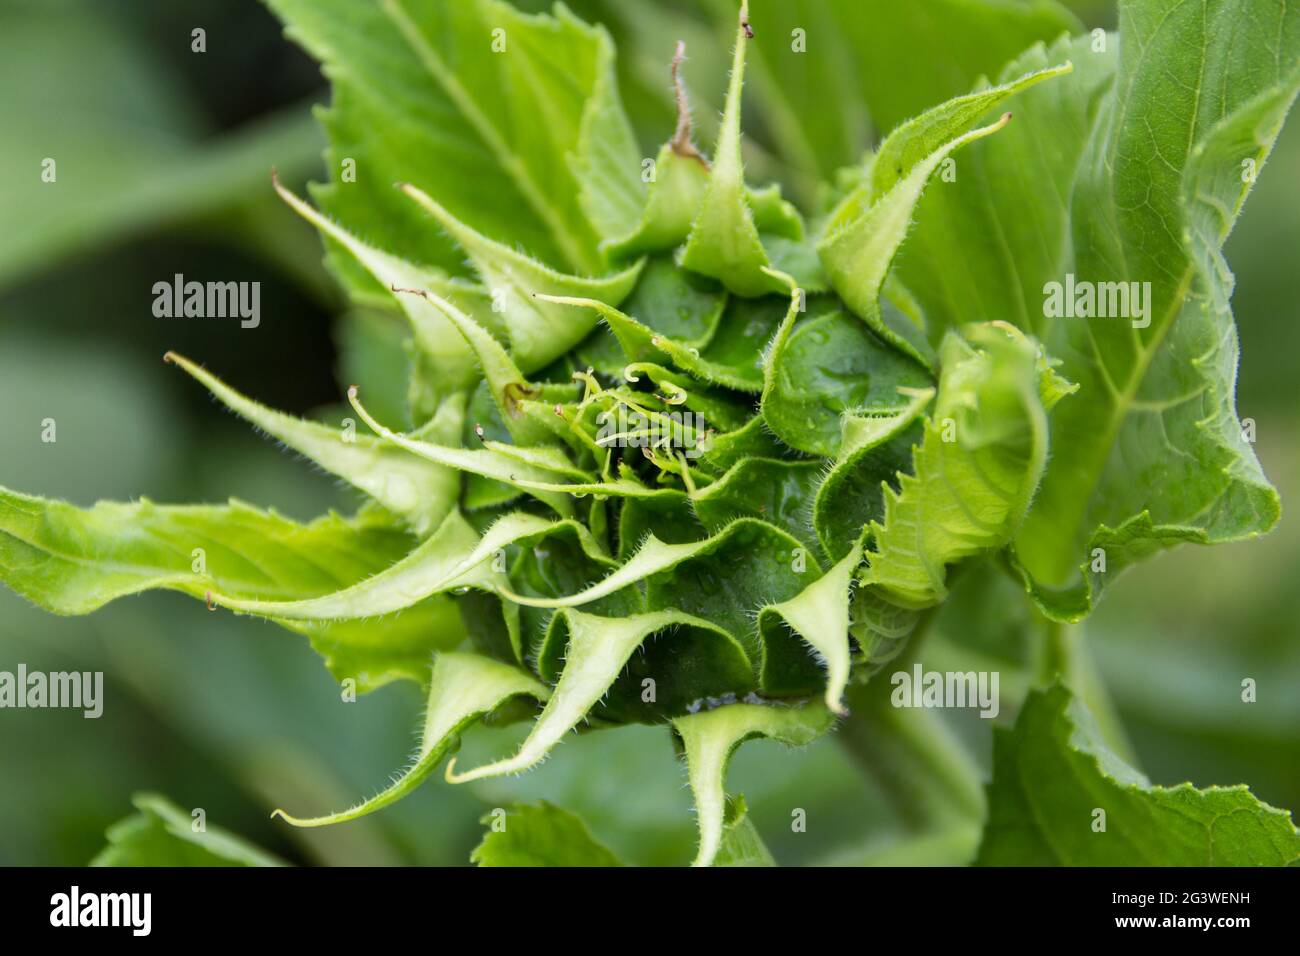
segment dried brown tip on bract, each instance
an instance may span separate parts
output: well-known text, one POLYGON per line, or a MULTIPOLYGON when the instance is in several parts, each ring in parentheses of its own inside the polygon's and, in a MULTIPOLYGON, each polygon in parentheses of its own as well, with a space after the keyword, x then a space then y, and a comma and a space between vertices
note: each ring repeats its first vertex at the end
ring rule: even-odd
POLYGON ((206 603, 208 611, 216 611, 217 609, 213 602, 212 591, 207 591, 205 594, 206 603))
POLYGON ((347 389, 347 394, 350 399, 354 399, 357 398, 359 391, 358 387, 356 385, 352 385, 347 389))
POLYGON ((670 145, 674 152, 681 156, 694 159, 701 163, 707 171, 710 167, 709 162, 694 145, 691 139, 692 125, 690 106, 681 72, 681 65, 685 58, 685 42, 678 40, 671 66, 671 74, 674 87, 677 112, 677 124, 670 145))
POLYGON ((475 423, 474 428, 475 433, 480 441, 485 441, 485 433, 483 428, 480 423, 475 423))
POLYGON ((177 354, 170 350, 164 353, 163 360, 166 364, 171 364, 175 362, 177 358, 177 354))

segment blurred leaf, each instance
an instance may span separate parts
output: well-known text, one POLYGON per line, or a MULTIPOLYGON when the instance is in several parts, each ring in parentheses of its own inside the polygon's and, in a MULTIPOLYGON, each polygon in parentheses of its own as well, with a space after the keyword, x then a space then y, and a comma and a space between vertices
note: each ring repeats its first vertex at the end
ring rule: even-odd
POLYGON ((139 812, 110 827, 106 834, 109 845, 90 862, 92 866, 117 867, 207 867, 232 866, 275 867, 285 864, 225 830, 205 824, 203 830, 196 832, 192 816, 164 797, 142 792, 131 799, 139 812))
POLYGON ((180 86, 161 68, 151 50, 120 20, 90 2, 37 5, 7 4, 0 11, 0 88, 28 93, 6 98, 2 116, 5 133, 0 146, 0 219, 23 225, 0 236, 0 286, 7 285, 69 254, 141 229, 181 221, 238 203, 265 185, 270 169, 277 164, 288 174, 297 175, 317 164, 321 138, 304 106, 290 108, 216 142, 206 141, 180 86), (43 181, 46 160, 53 160, 53 182, 43 181))

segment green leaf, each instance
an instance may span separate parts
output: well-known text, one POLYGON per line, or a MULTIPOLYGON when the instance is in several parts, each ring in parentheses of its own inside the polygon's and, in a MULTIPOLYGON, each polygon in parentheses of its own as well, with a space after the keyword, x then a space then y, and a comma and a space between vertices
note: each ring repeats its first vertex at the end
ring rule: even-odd
POLYGON ((973 93, 938 106, 896 130, 883 144, 863 181, 840 202, 828 221, 817 249, 833 286, 845 303, 881 337, 924 363, 926 358, 915 342, 921 331, 905 324, 888 324, 878 301, 889 269, 912 223, 913 213, 930 179, 941 163, 959 148, 1001 130, 1012 117, 1005 113, 999 121, 977 129, 970 128, 987 110, 1022 90, 1072 70, 1068 64, 1029 74, 1003 85, 973 93))
POLYGON ((1175 787, 1156 786, 1110 751, 1101 741, 1090 714, 1060 685, 1030 694, 1012 729, 995 728, 993 781, 988 787, 990 812, 977 862, 982 865, 1161 866, 1284 866, 1300 858, 1300 836, 1288 813, 1258 801, 1245 786, 1198 789, 1188 782, 1175 787))
POLYGON ((165 797, 150 793, 137 793, 131 799, 138 812, 112 825, 105 834, 109 844, 95 856, 89 865, 103 867, 284 867, 284 862, 223 829, 204 822, 204 829, 196 832, 194 818, 165 797))
MULTIPOLYGON (((57 614, 87 614, 118 598, 156 588, 176 590, 201 599, 215 600, 215 596, 253 601, 296 601, 337 591, 380 572, 403 557, 413 546, 413 538, 381 515, 363 515, 349 521, 333 513, 305 525, 236 501, 224 506, 160 506, 146 499, 130 503, 99 502, 91 510, 0 489, 0 579, 22 596, 57 614)), ((301 626, 279 621, 308 635, 337 678, 352 677, 363 692, 398 677, 423 681, 430 651, 459 642, 464 632, 444 602, 432 601, 363 628, 330 621, 301 626)))
POLYGON ((742 0, 726 107, 710 173, 701 206, 692 226, 681 261, 684 268, 716 278, 738 295, 754 297, 783 289, 783 284, 764 271, 770 264, 761 240, 745 185, 741 151, 740 114, 748 31, 747 0, 742 0))
POLYGON ((530 696, 540 701, 547 698, 549 690, 529 674, 516 667, 473 654, 444 652, 435 657, 429 684, 428 699, 419 747, 405 770, 383 791, 349 809, 314 818, 298 818, 278 809, 272 814, 297 827, 318 827, 354 820, 396 802, 415 790, 459 744, 460 736, 467 728, 511 699, 520 696, 530 696))
MULTIPOLYGON (((183 356, 170 352, 163 358, 176 364, 209 389, 222 403, 260 429, 331 473, 344 479, 408 522, 416 535, 429 535, 455 506, 461 488, 457 471, 434 465, 376 438, 363 434, 346 435, 342 430, 275 411, 250 400, 183 356)), ((461 431, 460 418, 449 405, 444 416, 432 423, 426 433, 449 441, 461 431)))
MULTIPOLYGON (((1282 2, 1252 3, 1232 0, 1208 6, 1137 0, 1121 6, 1121 46, 1116 83, 1097 122, 1074 187, 1071 211, 1074 257, 1067 270, 1077 283, 1092 283, 1121 310, 1124 302, 1106 289, 1138 291, 1123 318, 1046 318, 1043 340, 1081 391, 1053 417, 1055 453, 1015 548, 1037 595, 1059 588, 1073 595, 1063 602, 1045 600, 1047 613, 1072 618, 1092 604, 1100 579, 1081 578, 1080 566, 1100 566, 1107 541, 1119 536, 1130 556, 1139 550, 1138 536, 1146 535, 1146 551, 1186 539, 1212 543, 1254 537, 1276 524, 1280 503, 1241 432, 1234 401, 1238 346, 1229 301, 1233 282, 1220 250, 1256 177, 1245 174, 1262 166, 1300 86, 1300 11, 1282 2)), ((1045 314, 1055 314, 1051 299, 1064 290, 1044 288, 1045 314)))
POLYGON ((237 501, 223 506, 160 506, 145 498, 132 503, 98 502, 91 510, 0 489, 0 564, 5 582, 18 593, 57 614, 86 614, 117 598, 155 588, 173 589, 201 598, 209 592, 264 598, 319 593, 366 577, 405 554, 411 543, 410 535, 377 518, 344 519, 334 513, 305 525, 237 501))
POLYGON ((760 736, 772 738, 790 746, 804 746, 826 731, 833 722, 832 714, 819 704, 810 704, 799 707, 763 706, 741 702, 678 718, 672 724, 682 742, 687 763, 689 781, 695 800, 701 842, 693 866, 711 866, 720 850, 726 814, 724 784, 727 765, 736 748, 745 740, 760 736))
POLYGON ((484 867, 610 867, 623 865, 611 851, 595 839, 586 825, 578 816, 542 800, 538 805, 512 805, 500 819, 494 811, 484 816, 480 822, 490 827, 482 841, 471 853, 471 862, 484 867))
POLYGON ((413 262, 458 271, 460 254, 390 187, 399 180, 434 189, 454 216, 483 234, 510 238, 554 266, 593 273, 604 267, 599 245, 611 223, 640 208, 639 155, 619 103, 612 68, 612 45, 604 31, 585 25, 561 6, 553 16, 522 14, 500 0, 473 0, 452 4, 430 0, 388 0, 359 4, 346 0, 268 0, 288 26, 288 34, 321 59, 333 82, 334 101, 322 117, 332 144, 327 159, 333 181, 315 194, 324 209, 387 251, 400 251, 413 262), (355 160, 355 182, 343 175, 343 160, 355 160))

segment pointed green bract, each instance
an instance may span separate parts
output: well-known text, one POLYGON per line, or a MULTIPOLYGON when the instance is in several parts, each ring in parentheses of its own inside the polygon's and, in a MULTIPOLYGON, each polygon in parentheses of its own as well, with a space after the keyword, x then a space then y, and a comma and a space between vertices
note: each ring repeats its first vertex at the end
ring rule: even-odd
POLYGON ((560 492, 565 482, 555 482, 556 473, 485 448, 471 449, 435 444, 395 433, 374 420, 365 410, 352 389, 349 395, 354 407, 366 422, 380 437, 418 457, 436 464, 532 491, 536 497, 565 518, 572 513, 571 502, 560 492))
POLYGON ((503 570, 492 565, 507 546, 560 533, 572 534, 586 554, 596 562, 613 566, 585 526, 573 520, 550 521, 523 513, 501 517, 481 538, 459 512, 453 512, 431 537, 396 564, 351 587, 322 597, 302 601, 277 602, 242 599, 214 593, 211 600, 237 611, 288 620, 332 621, 380 616, 409 608, 437 594, 472 588, 501 594, 508 591, 508 579, 503 570))
POLYGON ((884 503, 882 488, 900 472, 908 469, 911 445, 907 443, 906 454, 899 444, 934 397, 934 389, 900 390, 900 397, 909 400, 896 410, 858 410, 844 414, 838 452, 831 468, 817 488, 813 504, 813 525, 825 552, 837 558, 853 545, 863 526, 879 516, 884 503))
POLYGON ((763 706, 743 703, 730 705, 676 719, 672 724, 683 743, 691 789, 695 799, 701 841, 693 866, 712 866, 721 844, 725 817, 725 777, 727 765, 734 750, 746 739, 762 736, 775 739, 790 746, 804 746, 828 730, 833 721, 830 712, 820 704, 810 704, 799 707, 763 706))
POLYGON ((654 161, 655 177, 649 187, 646 205, 635 230, 607 245, 610 255, 625 257, 674 249, 688 238, 697 211, 703 203, 710 175, 707 161, 697 154, 684 155, 670 143, 663 145, 654 161))
POLYGON ((402 190, 431 215, 465 251, 492 297, 492 309, 501 314, 513 359, 525 373, 542 368, 577 345, 594 327, 594 318, 579 310, 538 299, 538 295, 595 297, 616 305, 630 293, 644 264, 643 259, 621 271, 594 278, 563 273, 483 235, 458 220, 440 204, 414 185, 403 185, 402 190))
MULTIPOLYGON (((172 352, 164 358, 175 363, 206 387, 231 410, 329 472, 359 488, 396 515, 406 520, 418 535, 430 534, 455 506, 461 484, 456 471, 416 459, 380 440, 364 434, 347 434, 343 430, 274 411, 238 393, 203 368, 172 352)), ((447 420, 434 423, 429 432, 449 437, 460 431, 461 423, 449 406, 447 420)))
POLYGON ((274 815, 297 827, 318 827, 354 820, 396 802, 414 791, 458 744, 460 735, 480 718, 514 697, 530 696, 540 701, 545 700, 550 691, 528 673, 516 667, 473 654, 447 652, 435 657, 429 684, 428 699, 419 747, 407 769, 380 793, 346 810, 318 817, 299 818, 277 809, 274 815))
POLYGON ((563 612, 568 627, 569 638, 561 677, 534 728, 514 757, 458 773, 449 765, 447 776, 450 782, 458 783, 525 771, 543 760, 554 746, 583 720, 600 698, 605 695, 633 653, 652 634, 669 627, 688 626, 712 629, 710 624, 680 613, 665 611, 614 619, 567 610, 563 612))
POLYGON ((411 323, 414 341, 430 372, 428 385, 434 394, 443 395, 470 387, 478 377, 469 349, 438 311, 421 299, 402 295, 398 289, 422 289, 459 299, 467 308, 472 304, 480 308, 486 305, 486 291, 462 279, 454 279, 437 267, 416 265, 365 243, 280 185, 277 178, 274 185, 281 198, 297 213, 319 230, 376 282, 379 302, 398 305, 411 323))
POLYGON ((770 263, 763 246, 746 191, 741 153, 741 99, 748 39, 747 0, 742 1, 726 108, 707 186, 683 253, 682 264, 687 269, 716 278, 738 295, 753 297, 781 290, 784 285, 763 271, 770 263))
MULTIPOLYGON (((895 273, 917 299, 927 319, 929 340, 936 345, 947 331, 969 322, 1004 320, 1041 339, 1044 335, 1043 286, 1067 272, 1069 196, 1100 105, 1114 81, 1120 37, 1103 33, 1104 49, 1098 49, 1098 36, 1063 37, 1049 46, 1035 45, 1006 67, 1000 78, 1003 85, 1021 76, 1039 74, 1053 65, 1069 61, 1075 68, 1069 73, 1035 85, 1015 95, 1014 118, 1003 130, 966 150, 957 158, 956 181, 927 189, 916 209, 915 223, 895 264, 895 273), (950 263, 961 260, 970 267, 955 270, 950 263)), ((993 122, 998 114, 991 110, 977 123, 993 122)))
POLYGON ((775 626, 778 620, 789 626, 812 647, 824 662, 827 669, 825 700, 828 709, 839 715, 846 713, 841 700, 848 681, 851 664, 849 641, 849 597, 855 573, 862 561, 863 552, 860 542, 827 572, 790 600, 763 608, 759 617, 759 630, 775 626))
MULTIPOLYGON (((874 142, 930 107, 971 90, 981 78, 997 76, 1005 64, 1036 42, 1051 42, 1064 33, 1079 33, 1080 22, 1063 6, 1050 0, 1008 3, 1001 0, 927 0, 921 3, 892 0, 749 0, 756 36, 750 41, 748 80, 753 102, 760 105, 768 135, 765 143, 808 184, 832 179, 838 169, 858 162, 874 142)), ((735 0, 704 0, 718 27, 729 31, 735 12, 735 0)), ((803 185, 798 195, 809 199, 809 185, 803 185)))
POLYGON ((978 122, 980 117, 1001 106, 1009 99, 1042 82, 1066 75, 1073 70, 1073 63, 1068 63, 1028 73, 1010 82, 955 98, 926 112, 894 129, 878 148, 868 176, 869 194, 873 201, 881 199, 919 167, 929 162, 931 157, 978 122))
POLYGON ((912 167, 887 193, 876 198, 867 193, 850 194, 830 218, 825 236, 818 245, 819 255, 833 286, 845 303, 883 339, 923 364, 927 361, 915 342, 922 330, 887 323, 879 299, 890 267, 911 225, 914 209, 931 177, 943 160, 960 147, 997 132, 1011 119, 1006 113, 999 121, 952 138, 912 167))

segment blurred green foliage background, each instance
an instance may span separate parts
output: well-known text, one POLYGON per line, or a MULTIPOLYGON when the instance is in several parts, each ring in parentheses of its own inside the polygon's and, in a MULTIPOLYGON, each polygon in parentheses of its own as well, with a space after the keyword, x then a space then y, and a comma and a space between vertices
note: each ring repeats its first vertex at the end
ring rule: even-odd
MULTIPOLYGON (((278 23, 256 0, 0 0, 0 397, 0 485, 89 505, 98 498, 215 501, 234 496, 302 518, 357 504, 354 495, 258 437, 160 359, 167 348, 193 356, 242 391, 297 414, 338 415, 343 385, 362 383, 381 418, 402 418, 400 328, 386 316, 348 313, 321 267, 318 238, 275 199, 268 174, 273 165, 294 189, 320 173, 321 141, 308 107, 328 96, 315 65, 281 36, 278 23), (261 281, 263 323, 253 331, 228 322, 153 317, 151 286, 172 277, 261 281), (58 184, 39 183, 42 158, 58 160, 58 184), (192 28, 206 29, 207 53, 191 53, 192 28), (44 418, 57 420, 57 443, 40 442, 44 418)), ((645 727, 571 737, 544 766, 524 777, 453 789, 434 779, 411 798, 370 818, 324 830, 295 830, 268 818, 277 805, 305 815, 341 808, 380 788, 412 748, 421 702, 414 686, 394 686, 348 704, 305 641, 266 623, 215 613, 180 595, 154 594, 123 600, 87 619, 56 619, 0 592, 0 670, 104 670, 107 704, 99 721, 68 711, 0 711, 0 864, 84 864, 102 847, 105 827, 131 812, 130 794, 154 789, 295 863, 464 864, 490 808, 543 797, 584 817, 598 837, 627 859, 651 865, 689 860, 695 832, 688 794, 665 729, 645 727)), ((1294 584, 1300 574, 1300 520, 1288 511, 1269 539, 1211 550, 1186 548, 1152 561, 1119 582, 1087 627, 1087 640, 1144 770, 1158 783, 1249 784, 1264 801, 1300 808, 1300 621, 1294 584), (1258 703, 1240 703, 1241 678, 1258 680, 1258 703)), ((1300 230, 1300 123, 1291 122, 1227 250, 1238 279, 1235 307, 1243 345, 1239 412, 1257 422, 1258 453, 1286 503, 1300 501, 1300 437, 1294 357, 1300 353, 1300 297, 1295 296, 1300 230)), ((780 862, 949 862, 959 853, 940 839, 905 843, 907 808, 831 737, 795 754, 758 742, 738 752, 728 789, 745 794, 756 824, 780 862), (790 832, 794 807, 807 810, 808 832, 790 832)), ((719 102, 726 51, 692 1, 667 2, 649 19, 621 0, 578 0, 574 10, 636 40, 621 76, 648 151, 671 127, 665 68, 676 35, 691 39, 690 82, 702 103, 719 102)), ((465 743, 472 753, 503 753, 520 728, 478 732, 465 743)), ((944 615, 934 653, 967 640, 960 607, 944 615)), ((1071 5, 1088 26, 1111 24, 1110 2, 1083 0, 1071 5)), ((987 764, 988 726, 977 721, 959 729, 987 764)), ((993 623, 1011 628, 1018 611, 1010 598, 993 623)))

